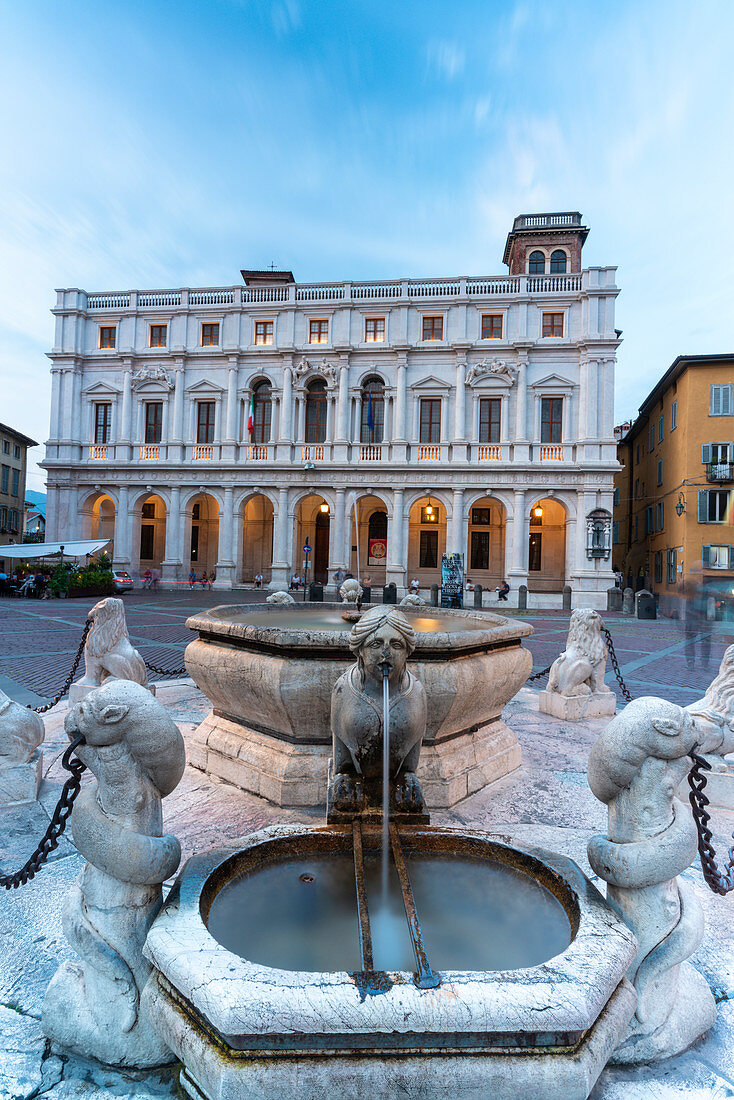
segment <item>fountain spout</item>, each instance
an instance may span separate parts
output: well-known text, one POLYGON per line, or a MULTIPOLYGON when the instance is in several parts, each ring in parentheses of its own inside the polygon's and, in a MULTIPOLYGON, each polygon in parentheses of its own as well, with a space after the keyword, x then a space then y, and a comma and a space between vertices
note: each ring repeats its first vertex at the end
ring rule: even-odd
POLYGON ((332 754, 327 809, 327 823, 343 823, 359 817, 367 828, 379 828, 390 819, 400 823, 425 824, 429 822, 421 789, 416 774, 426 722, 426 700, 423 686, 406 665, 415 647, 415 633, 407 618, 395 607, 387 605, 370 609, 351 630, 349 645, 357 660, 338 680, 333 690, 331 704, 332 754))

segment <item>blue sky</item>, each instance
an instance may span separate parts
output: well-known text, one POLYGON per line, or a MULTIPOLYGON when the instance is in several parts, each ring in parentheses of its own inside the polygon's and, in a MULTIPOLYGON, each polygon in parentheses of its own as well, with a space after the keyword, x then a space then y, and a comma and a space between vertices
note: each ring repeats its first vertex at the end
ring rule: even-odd
MULTIPOLYGON (((241 267, 276 264, 293 269, 297 280, 500 273, 505 236, 517 212, 579 209, 591 228, 583 262, 619 265, 618 326, 624 330, 617 376, 617 420, 629 417, 677 354, 734 351, 731 302, 734 298, 734 220, 732 216, 734 82, 731 78, 734 7, 728 2, 533 3, 315 0, 210 0, 198 3, 27 2, 1 3, 0 88, 3 105, 0 191, 0 418, 42 442, 48 435, 53 289, 63 285, 95 290, 233 284, 241 267)), ((42 488, 42 471, 34 471, 28 487, 42 488)))

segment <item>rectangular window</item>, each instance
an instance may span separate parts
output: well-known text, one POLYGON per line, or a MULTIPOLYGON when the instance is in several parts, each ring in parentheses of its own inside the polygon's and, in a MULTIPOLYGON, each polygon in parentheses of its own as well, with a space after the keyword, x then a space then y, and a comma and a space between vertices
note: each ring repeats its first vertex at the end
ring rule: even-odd
POLYGON ((10 456, 10 442, 7 440, 3 440, 3 453, 10 456))
POLYGON ((219 336, 220 328, 219 323, 202 323, 201 328, 201 346, 206 347, 219 345, 219 336))
POLYGON ((2 506, 0 509, 0 531, 4 532, 6 528, 7 524, 7 511, 8 511, 6 506, 2 506))
POLYGON ((443 316, 423 316, 422 321, 422 339, 425 341, 438 340, 443 340, 443 316))
POLYGON ((369 426, 370 410, 370 403, 369 396, 363 393, 361 403, 360 428, 360 442, 367 444, 379 444, 383 442, 384 436, 384 418, 385 404, 383 395, 372 392, 372 404, 371 402, 373 427, 369 426))
POLYGON ((197 402, 197 444, 212 444, 214 440, 215 406, 215 402, 197 402))
POLYGON ((489 569, 489 532, 485 531, 472 531, 470 545, 470 568, 473 570, 485 570, 489 569))
POLYGON ((385 317, 365 318, 365 342, 384 342, 385 336, 385 317))
POLYGON ((440 444, 441 399, 420 399, 420 433, 419 442, 425 444, 440 444))
POLYGON ((144 519, 148 519, 152 520, 155 519, 155 501, 148 501, 143 504, 141 510, 141 517, 144 519))
POLYGON ((438 524, 438 508, 432 505, 427 506, 421 507, 420 514, 420 520, 421 524, 438 524))
POLYGON ((659 501, 656 505, 656 530, 662 531, 664 527, 664 501, 659 501))
POLYGON ((639 466, 640 460, 640 445, 638 442, 636 449, 636 462, 639 466))
POLYGON ((726 519, 729 496, 729 490, 698 490, 698 509, 697 518, 699 523, 720 523, 726 519))
POLYGON ((108 443, 110 438, 111 420, 111 403, 95 403, 95 420, 94 443, 103 445, 108 443))
POLYGON ((501 414, 501 398, 481 398, 479 404, 479 443, 500 443, 501 414))
POLYGON ((99 349, 114 349, 116 345, 116 326, 100 326, 99 331, 99 349))
POLYGON ((663 438, 664 430, 664 417, 662 414, 659 419, 658 428, 658 442, 662 442, 663 438))
POLYGON ((563 323, 564 317, 563 313, 551 312, 546 313, 544 312, 542 316, 542 335, 544 338, 549 337, 563 337, 563 323))
POLYGON ((328 320, 322 319, 311 319, 309 323, 309 343, 313 344, 328 343, 328 332, 329 324, 328 320))
POLYGON ((163 402, 147 402, 145 405, 145 444, 157 444, 161 443, 162 429, 163 402))
POLYGON ((668 549, 666 552, 666 580, 668 584, 675 584, 677 579, 677 549, 668 549))
POLYGON ((562 424, 563 398, 541 398, 541 443, 562 443, 562 424))
POLYGON ((654 424, 651 424, 649 430, 649 451, 652 452, 655 446, 655 433, 654 424))
POLYGON ((191 531, 190 554, 190 562, 194 562, 198 561, 199 525, 192 525, 191 531))
POLYGON ((491 523, 491 509, 488 507, 473 507, 471 514, 471 523, 474 525, 480 525, 489 526, 491 523))
POLYGON ((154 555, 154 531, 155 529, 153 524, 141 524, 140 555, 140 560, 152 560, 154 555))
POLYGON ((733 397, 734 385, 730 384, 723 385, 710 385, 710 397, 709 416, 717 416, 732 415, 733 407, 733 397))
POLYGON ((152 348, 165 348, 167 341, 167 324, 156 324, 150 326, 149 337, 149 346, 152 348))
POLYGON ((13 469, 12 474, 12 495, 16 497, 19 495, 19 483, 20 471, 16 469, 13 469))
POLYGON ((732 445, 728 442, 719 442, 704 445, 702 449, 702 461, 706 464, 710 463, 717 464, 727 464, 731 461, 732 455, 732 445))
POLYGON ((419 568, 424 569, 437 567, 438 553, 438 530, 423 530, 420 532, 419 555, 419 568))
POLYGON ((542 544, 542 533, 532 533, 529 537, 529 546, 528 567, 529 571, 539 571, 541 568, 542 544))
POLYGON ((662 551, 656 551, 654 555, 654 581, 657 583, 662 583, 663 569, 663 555, 662 551))
POLYGON ((636 478, 634 484, 634 499, 638 499, 639 493, 639 480, 640 479, 636 478))
POLYGON ((2 467, 0 483, 0 491, 5 494, 7 494, 9 490, 9 478, 10 468, 4 464, 2 467))
POLYGON ((639 515, 635 515, 634 532, 635 532, 634 536, 636 542, 639 537, 639 515))
POLYGON ((672 402, 671 409, 671 431, 676 429, 677 425, 677 399, 672 402))
POLYGON ((273 321, 255 321, 255 334, 254 341, 255 345, 273 345, 273 321))
POLYGON ((734 548, 727 545, 711 545, 703 547, 703 565, 707 567, 721 569, 727 569, 734 566, 734 548))
POLYGON ((16 444, 14 447, 14 458, 16 459, 20 459, 21 457, 21 446, 16 444))
POLYGON ((620 502, 620 488, 615 486, 614 491, 613 500, 614 506, 619 506, 620 502))
POLYGON ((613 522, 613 543, 615 544, 619 543, 619 522, 613 522))
POLYGON ((503 318, 502 314, 483 314, 481 321, 481 339, 502 339, 503 318))
POLYGON ((663 481, 663 460, 659 458, 657 466, 657 485, 662 487, 663 481))

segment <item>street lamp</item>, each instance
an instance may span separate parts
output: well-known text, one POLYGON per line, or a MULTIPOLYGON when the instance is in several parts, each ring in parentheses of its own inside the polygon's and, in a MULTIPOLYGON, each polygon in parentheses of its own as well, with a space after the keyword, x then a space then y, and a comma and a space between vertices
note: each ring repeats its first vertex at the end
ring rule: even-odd
POLYGON ((685 499, 683 494, 679 492, 679 497, 675 507, 676 512, 678 516, 680 516, 685 513, 685 499))
POLYGON ((329 511, 329 507, 328 503, 325 502, 320 505, 320 511, 326 515, 329 511))
POLYGON ((543 509, 540 505, 536 505, 533 510, 533 515, 537 518, 541 518, 543 513, 543 509))

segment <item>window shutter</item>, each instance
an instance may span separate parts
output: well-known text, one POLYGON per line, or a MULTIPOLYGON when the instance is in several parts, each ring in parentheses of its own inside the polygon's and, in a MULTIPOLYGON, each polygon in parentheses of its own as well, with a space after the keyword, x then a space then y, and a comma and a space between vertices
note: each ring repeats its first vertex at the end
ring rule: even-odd
POLYGON ((710 545, 703 545, 702 550, 702 565, 710 567, 710 545))
POLYGON ((710 415, 720 415, 721 411, 721 391, 719 386, 711 385, 710 388, 710 415))
POLYGON ((729 569, 734 569, 734 546, 730 544, 729 549, 729 569))
POLYGON ((699 523, 708 523, 708 490, 699 490, 697 495, 698 499, 698 513, 697 518, 699 523))
POLYGON ((711 463, 711 444, 703 444, 701 450, 702 457, 701 460, 704 465, 711 463))
POLYGON ((721 387, 721 415, 731 415, 732 411, 732 392, 734 387, 730 384, 721 387))

